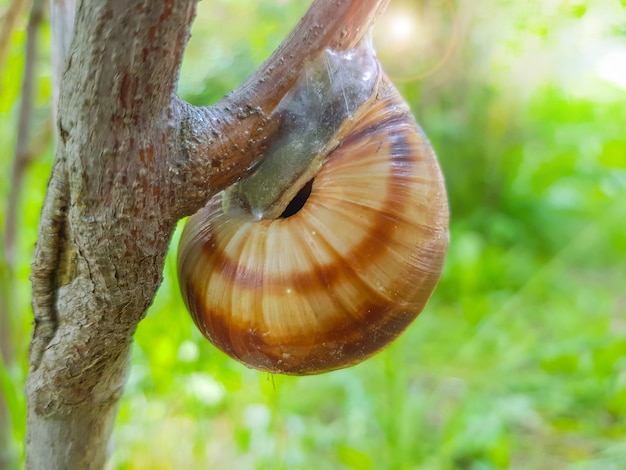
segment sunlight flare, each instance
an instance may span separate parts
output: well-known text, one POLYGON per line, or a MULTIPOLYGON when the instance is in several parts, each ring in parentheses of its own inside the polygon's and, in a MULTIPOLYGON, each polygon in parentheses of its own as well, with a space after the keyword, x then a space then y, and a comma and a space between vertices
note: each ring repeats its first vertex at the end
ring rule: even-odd
POLYGON ((624 90, 626 90, 626 49, 622 49, 618 50, 613 50, 600 59, 597 66, 597 75, 601 78, 615 85, 624 90))

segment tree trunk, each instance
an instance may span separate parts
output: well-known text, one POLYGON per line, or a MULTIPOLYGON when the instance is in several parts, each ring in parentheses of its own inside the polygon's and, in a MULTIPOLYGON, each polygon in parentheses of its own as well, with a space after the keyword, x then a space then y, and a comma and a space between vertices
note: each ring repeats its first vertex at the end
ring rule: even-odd
POLYGON ((55 160, 41 217, 32 270, 34 325, 30 356, 30 370, 26 387, 28 403, 27 468, 101 468, 128 370, 132 334, 148 308, 161 281, 164 258, 177 220, 200 209, 211 196, 239 178, 256 158, 273 127, 269 114, 295 81, 304 62, 326 47, 346 50, 357 43, 386 4, 386 0, 318 0, 282 46, 242 86, 214 107, 193 107, 175 97, 176 83, 197 0, 126 0, 79 1, 76 9, 73 35, 66 30, 74 13, 72 1, 52 0, 54 48, 62 53, 56 62, 56 75, 61 76, 57 118, 58 139, 55 160), (71 36, 72 42, 66 59, 62 51, 71 36))

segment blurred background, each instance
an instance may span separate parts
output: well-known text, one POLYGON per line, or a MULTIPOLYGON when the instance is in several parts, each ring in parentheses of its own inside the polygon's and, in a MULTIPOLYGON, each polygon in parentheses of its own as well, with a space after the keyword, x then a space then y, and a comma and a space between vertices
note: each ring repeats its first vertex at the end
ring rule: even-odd
MULTIPOLYGON (((165 280, 147 316, 136 331, 131 372, 117 422, 109 469, 213 468, 218 469, 626 469, 626 2, 622 0, 484 0, 477 2, 394 0, 373 34, 379 57, 410 105, 438 153, 450 196, 451 242, 442 279, 425 311, 403 336, 387 350, 357 367, 316 377, 293 378, 252 371, 227 358, 202 338, 182 305, 175 278, 176 234, 165 268, 165 280)), ((31 325, 29 265, 53 154, 51 125, 50 26, 46 15, 40 25, 33 73, 32 134, 15 165, 16 139, 24 75, 29 1, 0 0, 0 228, 3 233, 0 266, 0 456, 21 468, 25 427, 24 385, 31 325)), ((213 0, 201 2, 180 78, 179 94, 196 105, 211 105, 253 72, 294 26, 311 2, 291 0, 213 0)))

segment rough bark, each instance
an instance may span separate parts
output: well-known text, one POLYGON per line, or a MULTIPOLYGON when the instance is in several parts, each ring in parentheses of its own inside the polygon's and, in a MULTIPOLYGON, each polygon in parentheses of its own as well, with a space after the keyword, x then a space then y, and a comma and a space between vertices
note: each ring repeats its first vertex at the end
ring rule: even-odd
POLYGON ((57 128, 59 137, 53 169, 43 210, 32 268, 34 327, 27 384, 28 411, 27 468, 102 468, 106 457, 106 445, 114 422, 117 403, 123 391, 133 332, 148 308, 161 281, 164 258, 177 220, 200 209, 209 197, 240 177, 259 153, 273 128, 269 114, 294 82, 303 63, 327 46, 345 50, 358 42, 388 1, 384 0, 318 0, 282 46, 242 86, 212 108, 194 107, 177 99, 174 91, 197 0, 102 0, 78 2, 72 44, 65 65, 60 89, 57 128))

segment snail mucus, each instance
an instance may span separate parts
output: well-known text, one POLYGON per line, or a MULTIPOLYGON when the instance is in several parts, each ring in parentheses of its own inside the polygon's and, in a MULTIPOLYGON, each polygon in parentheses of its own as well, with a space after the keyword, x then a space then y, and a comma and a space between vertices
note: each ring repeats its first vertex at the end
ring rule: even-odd
POLYGON ((281 123, 269 149, 254 172, 213 197, 204 208, 190 218, 181 237, 178 258, 179 280, 184 301, 200 331, 219 349, 247 366, 269 372, 294 375, 314 374, 351 366, 366 359, 395 340, 421 312, 438 282, 448 241, 448 208, 443 178, 435 154, 403 99, 383 72, 368 38, 351 51, 324 50, 317 58, 307 63, 297 82, 272 113, 281 123))

